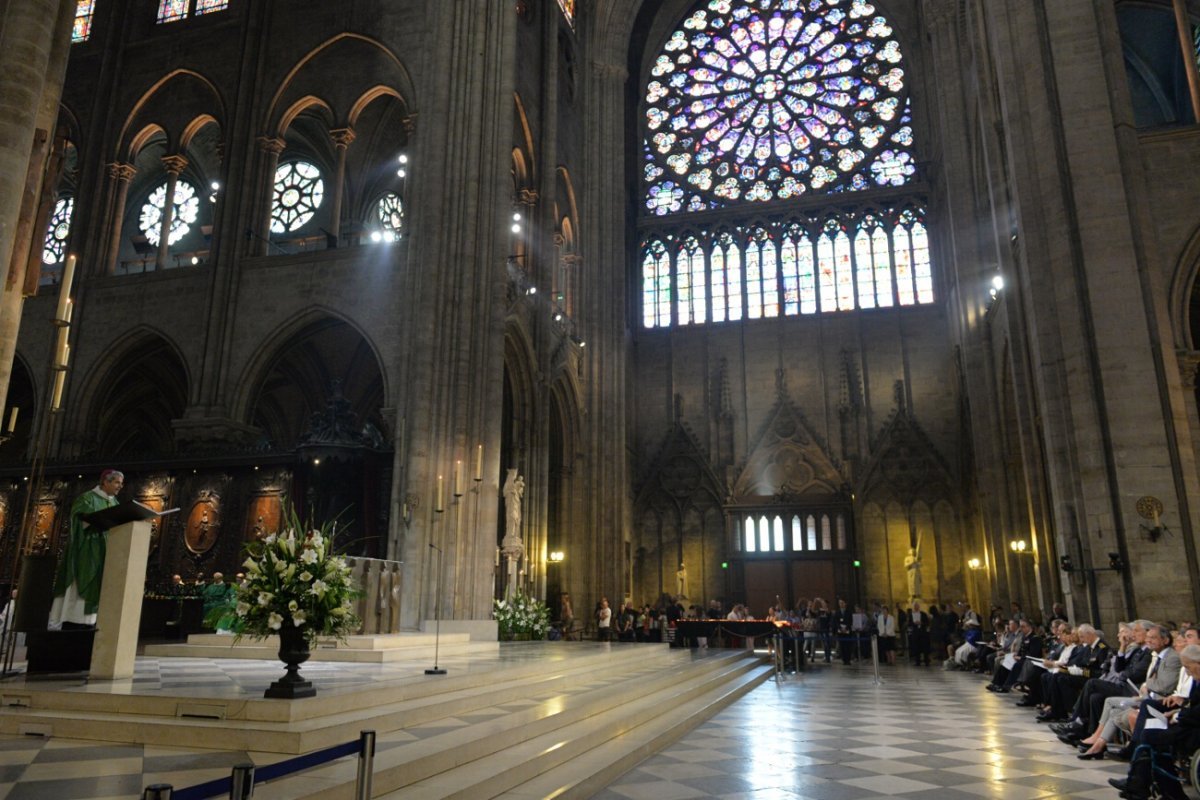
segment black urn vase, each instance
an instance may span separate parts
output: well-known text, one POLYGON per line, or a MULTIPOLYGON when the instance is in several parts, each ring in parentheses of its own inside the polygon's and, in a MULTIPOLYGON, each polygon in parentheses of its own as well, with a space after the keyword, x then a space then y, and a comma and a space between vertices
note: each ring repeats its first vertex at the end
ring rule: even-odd
POLYGON ((301 629, 294 627, 288 620, 279 631, 280 648, 277 654, 288 670, 284 676, 271 684, 264 694, 266 698, 296 699, 316 696, 316 689, 311 682, 304 679, 299 675, 299 666, 310 658, 310 651, 308 641, 301 629))

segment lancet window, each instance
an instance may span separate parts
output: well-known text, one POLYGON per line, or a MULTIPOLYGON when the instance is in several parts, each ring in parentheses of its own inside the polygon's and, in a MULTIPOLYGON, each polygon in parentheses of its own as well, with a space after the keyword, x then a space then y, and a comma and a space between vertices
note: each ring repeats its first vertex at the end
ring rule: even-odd
POLYGON ((900 45, 889 22, 866 0, 705 0, 696 4, 651 64, 643 98, 642 231, 643 327, 654 328, 932 303, 934 299, 925 214, 919 196, 896 201, 894 191, 917 180, 911 108, 900 45), (867 211, 872 191, 891 190, 883 208, 867 211), (677 232, 693 213, 703 218, 690 232, 677 232), (822 195, 838 202, 839 211, 819 205, 822 195), (851 193, 865 193, 861 204, 850 201, 851 193))
POLYGON ((749 554, 790 553, 828 554, 848 551, 848 521, 844 512, 828 511, 798 511, 778 512, 747 511, 735 515, 737 549, 749 554))
MULTIPOLYGON (((195 188, 189 183, 183 180, 177 180, 174 192, 174 207, 168 239, 168 245, 173 245, 189 233, 192 224, 197 221, 199 210, 199 200, 195 188)), ((139 218, 139 229, 151 245, 159 246, 163 211, 166 199, 167 184, 163 183, 152 192, 143 206, 139 218)))
POLYGON ((402 202, 400 196, 393 192, 388 192, 377 202, 376 211, 379 223, 383 231, 397 235, 402 232, 404 216, 402 202))
POLYGON ((226 10, 228 6, 228 0, 160 0, 157 18, 158 23, 168 23, 185 19, 190 15, 197 16, 226 10))
POLYGON ((279 165, 276 171, 274 185, 274 198, 270 228, 273 233, 284 233, 296 231, 310 221, 324 198, 324 183, 319 169, 313 164, 302 161, 294 161, 279 165))
POLYGON ((67 240, 69 236, 74 204, 74 197, 64 197, 57 201, 49 222, 44 241, 42 261, 46 265, 53 265, 61 263, 65 258, 67 240))
POLYGON ((72 43, 87 41, 90 37, 92 24, 95 8, 95 0, 77 0, 72 33, 72 43))

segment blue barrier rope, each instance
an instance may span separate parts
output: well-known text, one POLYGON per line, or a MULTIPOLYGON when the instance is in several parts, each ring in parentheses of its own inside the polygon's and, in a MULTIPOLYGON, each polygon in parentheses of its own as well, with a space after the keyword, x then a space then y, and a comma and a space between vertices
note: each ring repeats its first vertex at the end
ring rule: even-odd
MULTIPOLYGON (((346 756, 359 754, 362 740, 356 740, 275 763, 255 768, 254 783, 257 784, 277 779, 292 773, 302 771, 346 756)), ((231 777, 225 777, 172 792, 172 800, 204 800, 215 797, 228 796, 232 781, 231 777)))

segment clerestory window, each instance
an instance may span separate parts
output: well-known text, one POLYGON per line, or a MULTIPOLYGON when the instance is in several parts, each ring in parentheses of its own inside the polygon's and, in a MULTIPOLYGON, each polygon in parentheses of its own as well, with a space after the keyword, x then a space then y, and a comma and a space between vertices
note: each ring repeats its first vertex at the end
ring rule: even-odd
POLYGON ((654 328, 932 303, 934 298, 928 233, 922 199, 897 190, 916 179, 911 108, 900 45, 889 22, 864 0, 709 0, 699 3, 667 40, 651 66, 643 100, 643 210, 641 214, 642 324, 654 328))

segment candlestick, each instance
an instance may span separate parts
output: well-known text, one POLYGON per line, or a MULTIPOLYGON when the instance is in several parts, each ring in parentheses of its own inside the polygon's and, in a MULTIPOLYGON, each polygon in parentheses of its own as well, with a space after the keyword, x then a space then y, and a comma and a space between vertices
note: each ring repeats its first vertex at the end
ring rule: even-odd
POLYGON ((463 493, 462 486, 463 469, 461 460, 456 460, 455 464, 454 481, 454 487, 453 492, 455 497, 461 497, 463 493))
POLYGON ((437 478, 435 504, 435 512, 441 513, 444 509, 444 491, 443 476, 439 474, 437 478))
POLYGON ((68 324, 71 322, 73 311, 73 300, 68 297, 67 304, 65 320, 68 324))
POLYGON ((482 480, 483 461, 483 445, 479 444, 477 448, 476 455, 473 479, 474 481, 478 482, 482 480))
POLYGON ((1156 507, 1152 509, 1153 519, 1153 527, 1156 528, 1160 527, 1160 522, 1159 513, 1156 507))
POLYGON ((58 334, 55 352, 54 365, 57 367, 65 367, 66 364, 68 344, 69 326, 64 325, 58 329, 58 334))
POLYGON ((13 407, 11 410, 8 423, 7 430, 9 434, 13 433, 15 429, 19 411, 19 407, 13 407))
POLYGON ((51 411, 58 411, 61 407, 61 401, 66 375, 66 371, 58 371, 55 376, 51 407, 51 411))
POLYGON ((72 254, 68 256, 64 269, 56 312, 56 319, 64 322, 68 320, 67 311, 70 294, 76 262, 76 256, 72 254))

